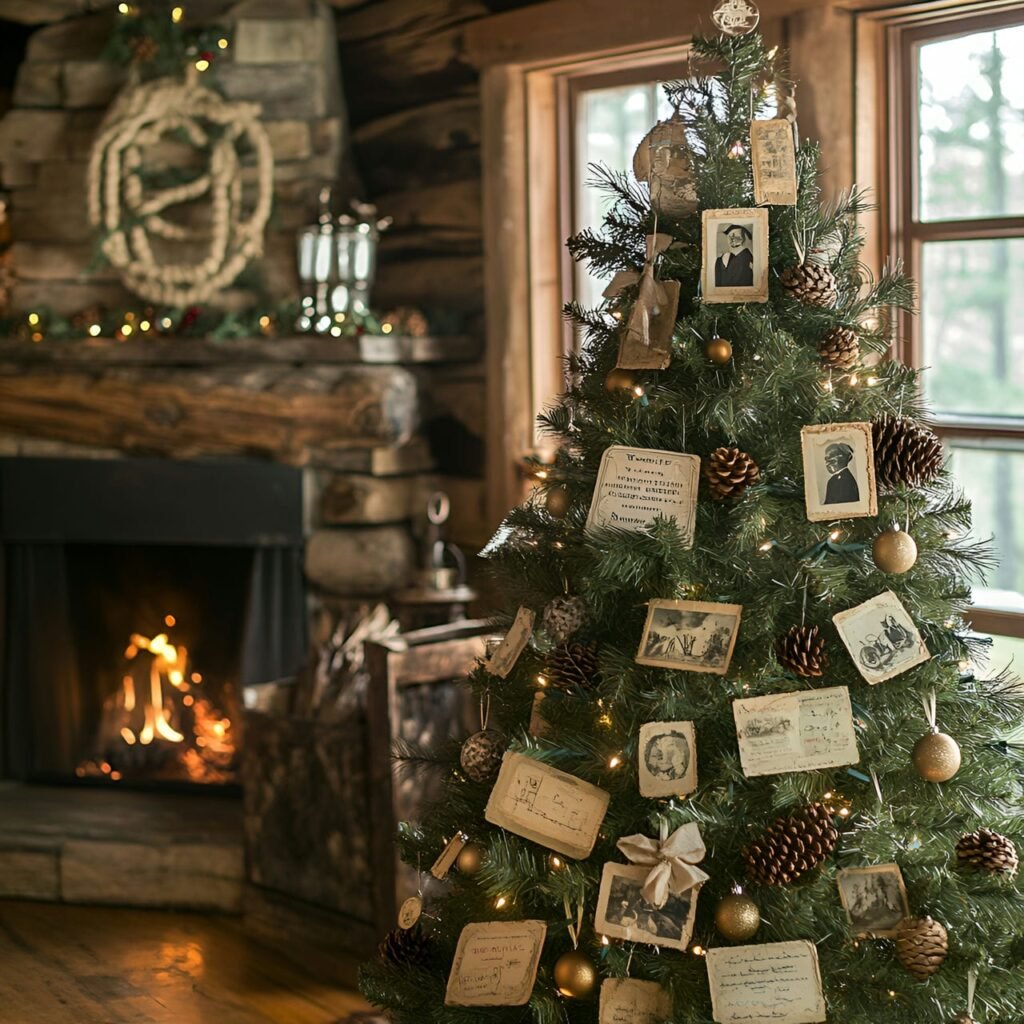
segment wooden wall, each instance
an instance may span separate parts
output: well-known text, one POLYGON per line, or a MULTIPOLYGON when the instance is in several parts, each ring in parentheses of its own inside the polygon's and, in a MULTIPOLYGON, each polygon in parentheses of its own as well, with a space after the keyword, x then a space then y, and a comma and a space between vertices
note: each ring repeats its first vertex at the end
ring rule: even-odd
POLYGON ((481 359, 432 370, 425 384, 427 432, 452 501, 456 539, 468 547, 481 547, 490 534, 483 513, 485 383, 483 364, 483 242, 482 238, 479 75, 464 58, 462 35, 464 26, 493 12, 480 0, 374 0, 361 6, 339 10, 336 16, 339 49, 357 165, 367 197, 396 222, 382 240, 375 303, 383 309, 400 304, 420 306, 441 331, 463 330, 480 339, 481 359))
MULTIPOLYGON (((377 0, 350 6, 349 0, 334 0, 340 55, 356 159, 366 195, 395 218, 395 227, 383 238, 375 302, 382 307, 412 303, 433 314, 438 327, 461 328, 484 339, 480 76, 467 55, 467 28, 475 35, 488 27, 481 21, 512 8, 535 6, 518 0, 377 0)), ((807 136, 825 136, 826 183, 829 188, 850 183, 852 172, 852 54, 849 15, 835 13, 826 0, 763 0, 765 29, 773 39, 792 45, 794 70, 800 80, 801 126, 807 136)), ((486 379, 482 360, 434 371, 427 383, 428 429, 456 510, 459 542, 483 544, 496 524, 486 521, 483 496, 486 379)), ((537 15, 557 17, 558 0, 541 0, 537 15)), ((598 12, 582 33, 592 40, 605 20, 598 12)), ((607 0, 590 0, 596 13, 607 6, 607 0)), ((518 453, 506 452, 487 456, 508 459, 518 453)))

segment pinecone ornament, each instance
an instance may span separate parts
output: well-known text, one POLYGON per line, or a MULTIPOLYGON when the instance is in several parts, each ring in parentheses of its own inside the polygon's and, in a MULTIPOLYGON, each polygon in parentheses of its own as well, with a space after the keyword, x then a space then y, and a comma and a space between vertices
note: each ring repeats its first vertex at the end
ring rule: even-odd
POLYGON ((780 276, 780 282, 790 296, 807 305, 828 308, 834 306, 837 300, 837 284, 835 276, 828 266, 814 263, 803 262, 784 271, 780 276))
POLYGON ((739 498, 749 486, 755 485, 760 480, 760 469, 750 455, 734 447, 719 447, 711 453, 704 465, 704 475, 708 483, 712 498, 717 501, 724 501, 739 498))
POLYGON ((943 463, 943 451, 941 441, 932 431, 910 419, 885 414, 872 423, 872 431, 876 477, 880 486, 892 488, 902 485, 914 487, 930 482, 940 473, 943 463))
POLYGON ((831 813, 819 802, 807 806, 787 817, 779 817, 766 831, 762 839, 744 846, 742 853, 750 876, 754 881, 764 885, 778 885, 789 884, 817 867, 834 851, 839 835, 833 824, 831 813))
POLYGON ((421 926, 417 924, 411 930, 395 929, 385 937, 379 948, 380 959, 397 967, 419 967, 425 964, 429 955, 429 941, 421 926))
POLYGON ((945 927, 927 916, 923 918, 907 918, 898 928, 895 945, 897 959, 903 968, 919 981, 924 981, 940 969, 948 954, 948 935, 945 927))
POLYGON ((787 633, 777 639, 775 645, 775 653, 778 661, 784 667, 800 677, 809 678, 821 677, 828 665, 828 659, 825 640, 818 626, 809 627, 800 625, 791 627, 787 633))
POLYGON ((860 347, 857 332, 847 327, 838 326, 831 328, 818 345, 818 352, 820 357, 825 364, 841 371, 850 371, 858 364, 860 357, 860 347))
POLYGON ((460 753, 460 765, 467 776, 475 782, 483 783, 493 780, 498 774, 507 745, 505 737, 498 731, 491 729, 484 729, 469 737, 462 746, 460 753))
POLYGON ((549 634, 556 643, 563 643, 572 635, 580 629, 586 618, 586 604, 581 598, 574 596, 562 596, 552 599, 546 606, 543 613, 543 625, 549 634))
POLYGON ((596 686, 598 671, 597 651, 591 645, 566 642, 552 649, 545 658, 544 675, 551 686, 561 688, 578 689, 596 686))
POLYGON ((976 831, 963 836, 956 844, 956 850, 959 863, 963 866, 969 866, 996 875, 1012 875, 1016 873, 1019 863, 1017 850, 1012 840, 987 828, 980 828, 976 831))
POLYGON ((153 38, 146 36, 143 36, 133 39, 130 44, 133 61, 139 63, 145 63, 153 60, 159 54, 159 45, 153 38))

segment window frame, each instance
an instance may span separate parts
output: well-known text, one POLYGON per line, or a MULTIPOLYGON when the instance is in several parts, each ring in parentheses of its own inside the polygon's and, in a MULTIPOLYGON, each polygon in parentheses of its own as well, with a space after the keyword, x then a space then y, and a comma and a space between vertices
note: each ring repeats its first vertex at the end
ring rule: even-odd
MULTIPOLYGON (((1024 215, 948 220, 920 220, 919 102, 920 98, 919 53, 925 44, 1024 23, 1024 3, 1018 2, 932 3, 911 8, 907 5, 863 16, 857 30, 858 50, 866 59, 861 63, 883 69, 884 83, 881 97, 868 88, 858 98, 866 110, 882 108, 883 138, 858 142, 857 164, 860 174, 873 163, 885 185, 881 206, 884 221, 869 225, 869 235, 881 243, 880 251, 901 259, 910 278, 921 283, 924 245, 930 242, 1024 238, 1024 215)), ((978 415, 944 413, 930 416, 930 424, 945 443, 987 450, 1024 451, 1024 415, 1016 419, 978 415)), ((1024 614, 976 604, 970 609, 969 619, 977 631, 1024 638, 1024 614)), ((893 355, 910 366, 923 367, 923 321, 918 315, 900 314, 893 355)), ((858 126, 866 120, 858 110, 858 126)), ((860 74, 858 84, 868 85, 860 74)))

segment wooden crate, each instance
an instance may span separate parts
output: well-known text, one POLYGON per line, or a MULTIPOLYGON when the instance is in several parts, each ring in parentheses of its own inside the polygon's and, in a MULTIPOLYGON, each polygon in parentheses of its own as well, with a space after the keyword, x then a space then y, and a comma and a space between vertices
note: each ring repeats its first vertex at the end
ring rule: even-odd
POLYGON ((367 644, 366 657, 370 675, 365 717, 335 724, 247 711, 242 761, 249 880, 261 889, 254 895, 259 918, 271 907, 280 927, 279 915, 301 916, 304 907, 317 918, 344 917, 352 926, 349 936, 354 947, 365 946, 371 938, 394 927, 397 903, 415 886, 415 874, 400 867, 393 844, 398 821, 417 818, 434 791, 397 773, 392 753, 396 739, 429 747, 478 729, 478 713, 462 680, 484 651, 484 637, 492 628, 484 621, 471 620, 409 632, 387 641, 367 644))

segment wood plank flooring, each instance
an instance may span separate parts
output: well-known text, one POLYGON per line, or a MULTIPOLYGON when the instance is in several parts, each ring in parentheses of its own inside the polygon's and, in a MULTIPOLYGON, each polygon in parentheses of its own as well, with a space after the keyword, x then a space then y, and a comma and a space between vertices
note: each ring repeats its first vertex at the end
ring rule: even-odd
POLYGON ((238 919, 187 913, 71 906, 23 902, 0 902, 0 1020, 7 1024, 335 1024, 368 1007, 355 992, 356 961, 351 962, 351 989, 347 991, 316 979, 278 953, 247 938, 238 919))

